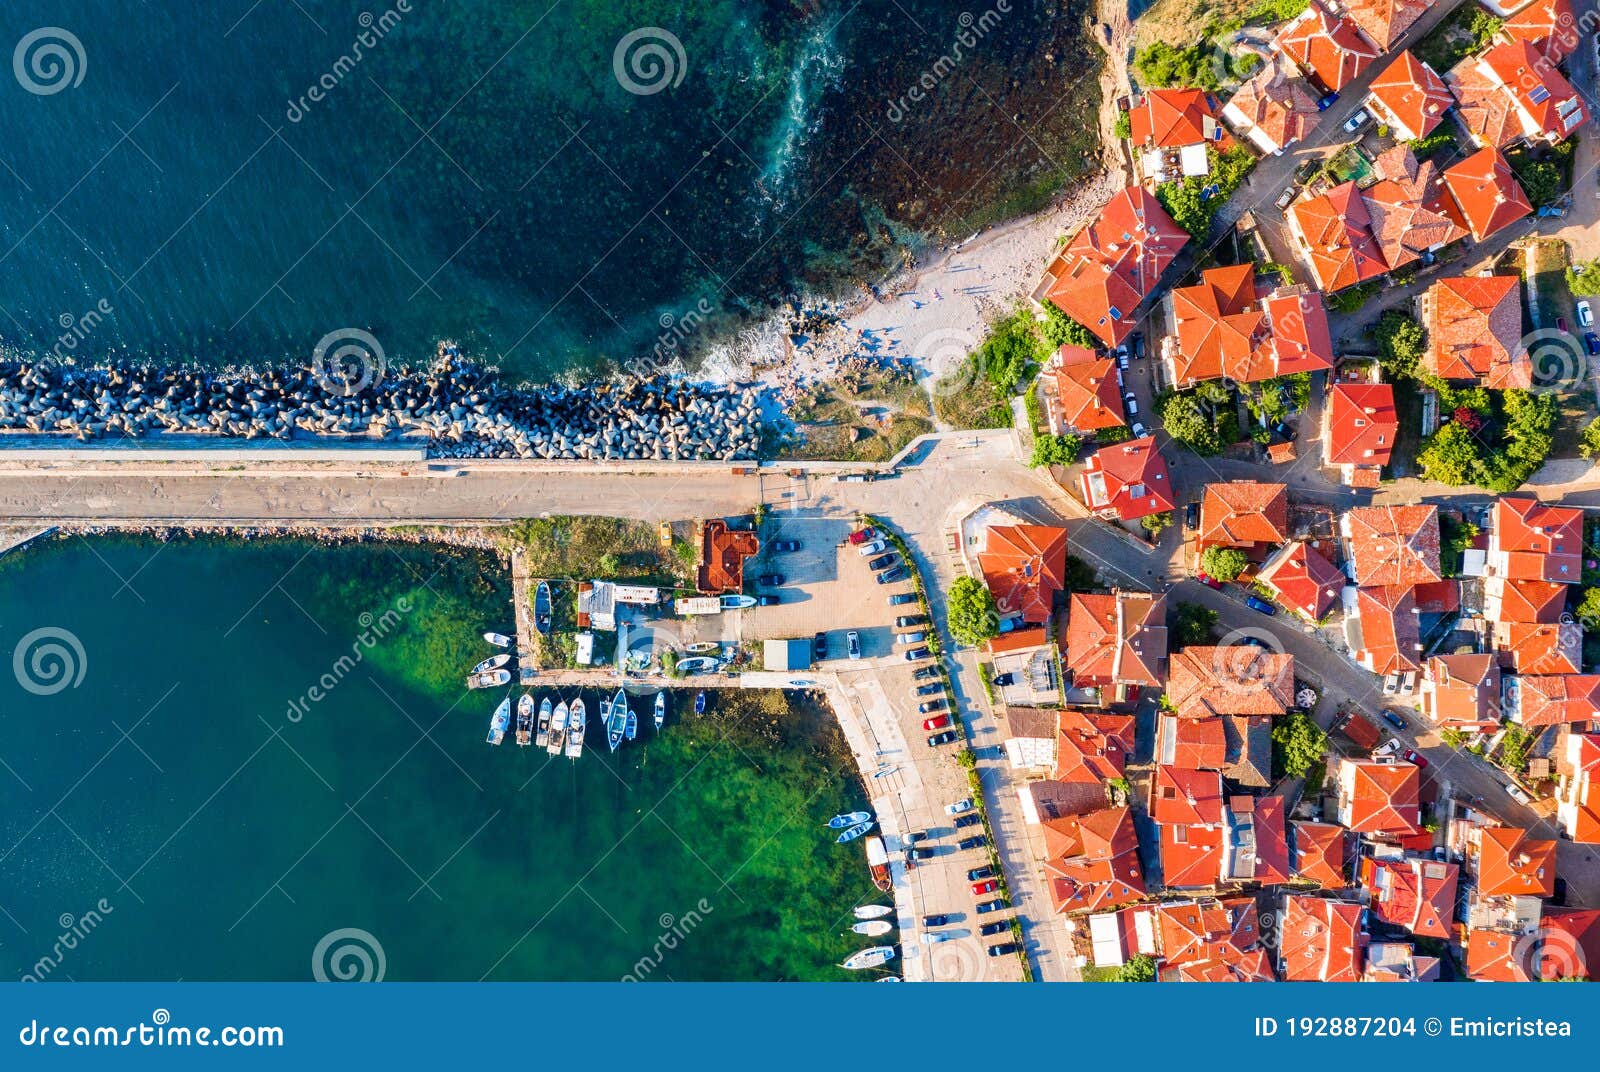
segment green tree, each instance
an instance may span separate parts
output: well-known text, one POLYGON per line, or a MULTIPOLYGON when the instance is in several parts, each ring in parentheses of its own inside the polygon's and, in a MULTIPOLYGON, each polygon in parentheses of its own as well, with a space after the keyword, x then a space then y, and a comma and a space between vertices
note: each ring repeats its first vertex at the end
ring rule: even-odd
POLYGON ((1464 485, 1474 483, 1482 470, 1479 441, 1459 423, 1452 422, 1444 425, 1429 440, 1418 456, 1418 463, 1426 478, 1452 485, 1464 485))
POLYGON ((1010 315, 996 321, 975 354, 976 365, 988 382, 1004 395, 1012 394, 1019 383, 1028 378, 1033 368, 1046 356, 1041 335, 1037 331, 1030 311, 1018 310, 1010 315))
POLYGON ((1131 119, 1130 114, 1126 111, 1120 111, 1114 125, 1114 132, 1116 137, 1120 139, 1126 140, 1131 137, 1131 119))
POLYGON ((1534 735, 1517 724, 1506 725, 1500 744, 1500 765, 1507 770, 1514 772, 1523 770, 1534 741, 1534 735))
POLYGON ((1207 415, 1196 395, 1190 391, 1171 394, 1160 406, 1163 428, 1175 440, 1201 456, 1211 456, 1221 453, 1226 446, 1215 422, 1207 415))
POLYGON ((955 580, 949 591, 947 605, 947 626, 952 636, 961 643, 975 647, 999 635, 999 614, 993 595, 981 581, 973 577, 963 576, 955 580))
POLYGON ((1202 605, 1190 602, 1179 602, 1175 609, 1172 627, 1172 638, 1178 648, 1210 644, 1214 637, 1213 630, 1219 618, 1218 613, 1202 605))
POLYGON ((1229 582, 1235 580, 1249 564, 1248 556, 1241 549, 1219 546, 1206 547, 1201 556, 1201 568, 1211 577, 1222 582, 1229 582))
POLYGON ((1052 350, 1066 344, 1076 345, 1088 349, 1095 349, 1098 341, 1090 331, 1067 315, 1051 303, 1047 302, 1043 305, 1045 318, 1039 329, 1044 340, 1052 350))
POLYGON ((1140 953, 1133 956, 1117 969, 1112 981, 1119 982, 1150 982, 1156 979, 1156 961, 1148 955, 1140 953))
POLYGON ((1389 310, 1382 315, 1375 330, 1375 337, 1379 347, 1379 363, 1391 380, 1401 378, 1416 378, 1419 361, 1425 351, 1427 338, 1425 329, 1415 320, 1399 311, 1389 310))
POLYGON ((1587 262, 1580 262, 1570 265, 1566 270, 1566 279, 1571 293, 1580 296, 1591 296, 1600 295, 1600 260, 1587 262))
POLYGON ((1142 527, 1156 537, 1173 523, 1173 516, 1171 511, 1147 515, 1140 519, 1142 527))
POLYGON ((1048 465, 1071 465, 1078 459, 1082 441, 1076 436, 1058 436, 1045 434, 1035 437, 1030 465, 1035 468, 1048 465))
POLYGON ((1579 446, 1580 454, 1585 458, 1592 458, 1600 453, 1600 417, 1588 422, 1581 433, 1579 446))
POLYGON ((1296 778, 1305 776, 1312 768, 1323 761, 1327 746, 1327 735, 1308 715, 1298 712, 1276 718, 1272 731, 1272 738, 1275 754, 1286 776, 1296 778))

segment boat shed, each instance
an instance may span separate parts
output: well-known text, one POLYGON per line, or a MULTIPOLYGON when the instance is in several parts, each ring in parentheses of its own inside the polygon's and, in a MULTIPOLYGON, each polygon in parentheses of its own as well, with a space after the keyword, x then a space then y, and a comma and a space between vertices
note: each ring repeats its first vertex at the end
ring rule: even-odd
POLYGON ((763 668, 769 671, 787 671, 808 670, 811 665, 811 641, 802 639, 768 639, 764 641, 763 658, 763 668))
POLYGON ((615 603, 634 605, 653 605, 659 602, 661 597, 660 589, 656 587, 618 584, 613 586, 615 603))
POLYGON ((616 627, 615 609, 617 585, 603 580, 594 580, 586 586, 580 584, 578 605, 580 626, 586 625, 601 631, 614 631, 616 627))

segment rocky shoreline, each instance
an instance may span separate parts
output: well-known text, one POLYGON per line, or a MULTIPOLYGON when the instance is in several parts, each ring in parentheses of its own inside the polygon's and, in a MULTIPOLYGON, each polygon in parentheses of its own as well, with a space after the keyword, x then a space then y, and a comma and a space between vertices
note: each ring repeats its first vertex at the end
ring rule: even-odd
POLYGON ((573 387, 556 384, 521 390, 506 387, 491 374, 447 357, 425 372, 399 369, 355 385, 304 367, 215 372, 130 365, 84 367, 13 361, 0 362, 0 431, 70 434, 82 442, 108 437, 139 438, 156 432, 250 439, 331 436, 426 439, 436 457, 613 460, 745 460, 758 456, 763 426, 758 390, 737 385, 704 384, 665 377, 625 379, 573 387))

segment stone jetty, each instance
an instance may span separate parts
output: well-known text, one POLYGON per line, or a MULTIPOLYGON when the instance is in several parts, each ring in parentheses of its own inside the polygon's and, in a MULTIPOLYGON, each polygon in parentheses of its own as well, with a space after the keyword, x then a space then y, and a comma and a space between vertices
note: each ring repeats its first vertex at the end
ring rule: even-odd
POLYGON ((438 457, 623 460, 744 460, 758 456, 762 427, 758 393, 753 389, 664 378, 627 378, 574 387, 556 385, 513 390, 484 371, 446 359, 425 372, 398 369, 355 392, 304 369, 268 369, 223 372, 110 365, 88 368, 24 362, 0 362, 0 432, 64 433, 85 441, 107 437, 142 437, 153 433, 283 439, 319 436, 388 438, 424 437, 438 457))

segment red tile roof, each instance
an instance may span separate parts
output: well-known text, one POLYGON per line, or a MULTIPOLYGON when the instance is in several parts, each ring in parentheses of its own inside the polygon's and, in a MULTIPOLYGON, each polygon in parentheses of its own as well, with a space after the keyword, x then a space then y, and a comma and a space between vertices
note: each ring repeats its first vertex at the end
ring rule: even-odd
POLYGON ((1046 377, 1047 399, 1054 425, 1065 431, 1086 433, 1126 425, 1124 406, 1116 377, 1113 359, 1098 359, 1090 351, 1064 344, 1060 351, 1062 358, 1052 376, 1046 377), (1088 354, 1088 360, 1078 359, 1078 354, 1088 354))
POLYGON ((1370 92, 1390 115, 1402 125, 1408 138, 1420 138, 1432 132, 1443 120, 1445 111, 1456 102, 1441 76, 1407 50, 1400 53, 1371 83, 1370 92))
POLYGON ((1272 377, 1329 369, 1333 366, 1334 354, 1326 307, 1321 292, 1302 286, 1277 287, 1261 303, 1271 335, 1271 364, 1255 361, 1248 369, 1238 369, 1239 375, 1232 377, 1241 382, 1250 382, 1263 374, 1272 377))
POLYGON ((1526 388, 1532 385, 1532 363, 1521 343, 1522 308, 1518 277, 1498 275, 1439 278, 1427 292, 1423 304, 1429 342, 1421 363, 1428 373, 1453 381, 1472 381, 1493 389, 1526 388))
POLYGON ((1437 724, 1443 727, 1470 728, 1494 727, 1498 725, 1501 682, 1500 668, 1493 654, 1482 653, 1435 656, 1428 660, 1427 673, 1430 686, 1424 688, 1422 699, 1424 712, 1437 724))
POLYGON ((1065 646, 1067 662, 1074 670, 1074 682, 1082 687, 1101 688, 1117 684, 1159 687, 1166 679, 1168 633, 1165 623, 1166 602, 1165 595, 1122 590, 1111 593, 1073 593, 1069 598, 1065 646))
POLYGON ((1319 621, 1333 609, 1346 582, 1345 575, 1317 550, 1302 541, 1294 541, 1266 561, 1256 578, 1274 593, 1280 602, 1313 621, 1319 621))
POLYGON ((1255 902, 1244 897, 1220 901, 1213 898, 1166 903, 1149 907, 1156 945, 1160 955, 1160 978, 1166 981, 1272 981, 1272 972, 1262 946, 1255 902))
POLYGON ((1287 24, 1274 41, 1274 46, 1288 55, 1329 89, 1339 91, 1361 74, 1379 56, 1379 50, 1360 35, 1355 24, 1348 19, 1331 14, 1313 2, 1308 10, 1287 24))
POLYGON ((1168 889, 1193 889, 1213 886, 1218 883, 1224 859, 1224 831, 1220 824, 1209 826, 1174 823, 1160 826, 1159 843, 1163 882, 1168 889))
POLYGON ((1498 148, 1483 149, 1464 160, 1444 170, 1442 180, 1472 236, 1479 242, 1533 212, 1532 207, 1509 165, 1498 148))
POLYGON ((1032 525, 993 525, 988 528, 983 551, 976 558, 984 581, 993 595, 1001 614, 1020 614, 1026 623, 1037 624, 1049 621, 1055 596, 1063 590, 1068 530, 1059 527, 1032 525))
POLYGON ((702 534, 701 554, 697 582, 699 591, 710 593, 741 592, 743 587, 743 566, 745 559, 759 553, 759 536, 750 530, 731 530, 725 521, 718 519, 705 521, 702 534))
POLYGON ((1532 839, 1526 830, 1513 827, 1483 827, 1478 830, 1478 849, 1475 861, 1477 892, 1480 897, 1509 896, 1553 897, 1556 872, 1557 841, 1532 839))
POLYGON ((1520 111, 1541 133, 1561 140, 1576 130, 1586 120, 1586 112, 1579 97, 1559 70, 1526 41, 1512 41, 1491 47, 1479 57, 1480 64, 1490 69, 1494 77, 1516 100, 1520 111))
POLYGON ((1468 236, 1469 230, 1455 218, 1459 211, 1443 188, 1441 175, 1433 161, 1419 161, 1406 145, 1397 145, 1376 157, 1373 168, 1379 179, 1359 192, 1369 218, 1369 226, 1384 261, 1391 270, 1416 262, 1426 254, 1468 236))
POLYGON ((1371 895, 1371 907, 1380 919, 1408 930, 1415 935, 1442 938, 1451 938, 1459 869, 1455 864, 1413 857, 1381 860, 1369 856, 1361 858, 1360 879, 1371 895))
POLYGON ((1222 647, 1187 647, 1171 655, 1167 700, 1180 717, 1203 718, 1219 714, 1252 715, 1280 715, 1293 705, 1294 658, 1292 654, 1271 652, 1245 644, 1222 647))
POLYGON ((1127 757, 1134 748, 1134 716, 1069 709, 1058 712, 1057 757, 1053 777, 1061 782, 1099 784, 1123 776, 1127 757))
POLYGON ((1590 674, 1563 673, 1550 675, 1528 674, 1517 677, 1514 693, 1508 693, 1508 712, 1524 727, 1538 727, 1600 720, 1600 675, 1590 674))
POLYGON ((1503 496, 1496 501, 1492 509, 1490 539, 1491 558, 1498 552, 1506 559, 1498 572, 1505 577, 1575 584, 1581 581, 1583 545, 1583 511, 1577 508, 1544 504, 1530 496, 1503 496))
POLYGON ((1158 759, 1177 768, 1196 770, 1201 769, 1221 770, 1227 760, 1227 745, 1224 719, 1219 716, 1197 719, 1184 719, 1172 714, 1164 714, 1158 724, 1158 759))
POLYGON ((1169 88, 1147 90, 1130 111, 1131 140, 1134 145, 1172 148, 1213 141, 1217 127, 1216 118, 1209 95, 1198 89, 1169 88))
POLYGON ((1173 382, 1180 387, 1225 376, 1238 382, 1253 382, 1304 371, 1332 368, 1333 353, 1326 311, 1320 294, 1297 287, 1283 287, 1264 295, 1257 291, 1254 264, 1207 269, 1197 284, 1172 289, 1170 297, 1176 345, 1169 348, 1173 382))
POLYGON ((1382 275, 1389 269, 1373 231, 1371 217, 1366 203, 1353 181, 1336 186, 1323 194, 1294 203, 1289 207, 1289 218, 1303 245, 1313 275, 1322 291, 1331 293, 1382 275))
POLYGON ((1145 886, 1137 855, 1138 841, 1130 809, 1125 807, 1102 810, 1078 817, 1051 819, 1042 822, 1046 848, 1045 881, 1056 913, 1109 909, 1143 899, 1145 886))
POLYGON ((1346 511, 1345 520, 1357 583, 1363 585, 1410 585, 1441 580, 1438 508, 1429 506, 1356 507, 1346 511))
POLYGON ((1135 309, 1155 287, 1160 275, 1189 240, 1187 232, 1175 224, 1150 191, 1135 185, 1116 194, 1093 223, 1078 234, 1048 268, 1034 297, 1049 301, 1109 345, 1121 343, 1136 327, 1135 309))
POLYGON ((1332 386, 1327 404, 1330 408, 1329 441, 1326 445, 1326 461, 1331 465, 1384 466, 1389 464, 1399 425, 1392 384, 1337 383, 1332 386))
POLYGON ((1467 57, 1445 74, 1445 81, 1457 101, 1456 114, 1477 145, 1506 148, 1522 137, 1522 125, 1516 109, 1515 98, 1504 90, 1479 64, 1475 57, 1467 57))
POLYGON ((1546 60, 1556 65, 1578 49, 1582 29, 1575 18, 1572 0, 1533 0, 1535 1, 1503 20, 1501 29, 1503 36, 1510 40, 1524 42, 1535 47, 1546 60))
POLYGON ((1220 823, 1222 810, 1221 775, 1215 770, 1194 770, 1163 764, 1157 766, 1151 785, 1149 808, 1151 820, 1164 825, 1212 825, 1220 823))
POLYGON ((1533 945, 1531 938, 1488 929, 1473 929, 1469 932, 1466 944, 1466 973, 1474 981, 1503 982, 1530 982, 1533 978, 1528 965, 1533 945))
POLYGON ((1343 7, 1347 17, 1357 25, 1369 40, 1385 51, 1390 49, 1432 5, 1433 0, 1344 0, 1343 7))
POLYGON ((1567 586, 1554 582, 1531 580, 1508 580, 1497 583, 1499 598, 1498 612, 1492 616, 1496 622, 1557 624, 1565 610, 1567 586))
POLYGON ((1344 872, 1347 831, 1339 825, 1330 823, 1296 822, 1289 824, 1293 830, 1294 847, 1292 858, 1292 869, 1295 877, 1315 883, 1324 888, 1337 889, 1349 884, 1344 872))
POLYGON ((1287 539, 1288 521, 1287 484, 1250 481, 1228 481, 1207 484, 1203 495, 1199 530, 1196 539, 1197 550, 1212 546, 1252 548, 1259 544, 1277 544, 1287 539))
POLYGON ((1113 512, 1123 520, 1134 520, 1152 514, 1170 511, 1174 508, 1173 492, 1166 463, 1159 451, 1152 435, 1119 444, 1104 446, 1091 456, 1081 477, 1084 499, 1092 510, 1113 512))
POLYGON ((1356 612, 1359 618, 1363 647, 1361 653, 1369 669, 1380 675, 1419 670, 1421 645, 1419 620, 1412 586, 1362 586, 1357 591, 1356 612))
POLYGON ((1503 666, 1508 665, 1524 676, 1551 675, 1578 675, 1581 670, 1582 629, 1576 622, 1543 623, 1497 622, 1494 628, 1494 641, 1503 666))
POLYGON ((1283 797, 1274 795, 1255 798, 1242 798, 1253 802, 1252 825, 1255 842, 1255 865, 1254 880, 1264 884, 1283 884, 1291 879, 1291 868, 1283 797))
MULTIPOLYGON (((1562 757, 1565 763, 1558 769, 1563 779, 1559 800, 1558 819, 1570 839, 1581 844, 1600 844, 1600 733, 1581 733, 1573 731, 1568 734, 1562 757)), ((1600 957, 1593 962, 1600 967, 1600 957)))
POLYGON ((1292 62, 1274 52, 1259 71, 1243 84, 1226 103, 1228 107, 1236 110, 1250 126, 1256 129, 1276 148, 1287 146, 1308 137, 1318 124, 1321 114, 1317 107, 1317 97, 1295 70, 1292 62))
POLYGON ((1417 767, 1409 763, 1390 763, 1344 758, 1339 763, 1339 817, 1344 826, 1359 833, 1394 835, 1415 834, 1420 828, 1419 805, 1420 775, 1417 767))
POLYGON ((1283 979, 1290 981, 1355 982, 1360 980, 1363 942, 1360 927, 1362 908, 1360 904, 1302 895, 1286 895, 1284 912, 1280 930, 1279 953, 1283 979))
POLYGON ((1593 978, 1600 970, 1600 910, 1549 907, 1542 913, 1538 959, 1538 975, 1543 980, 1593 978))

